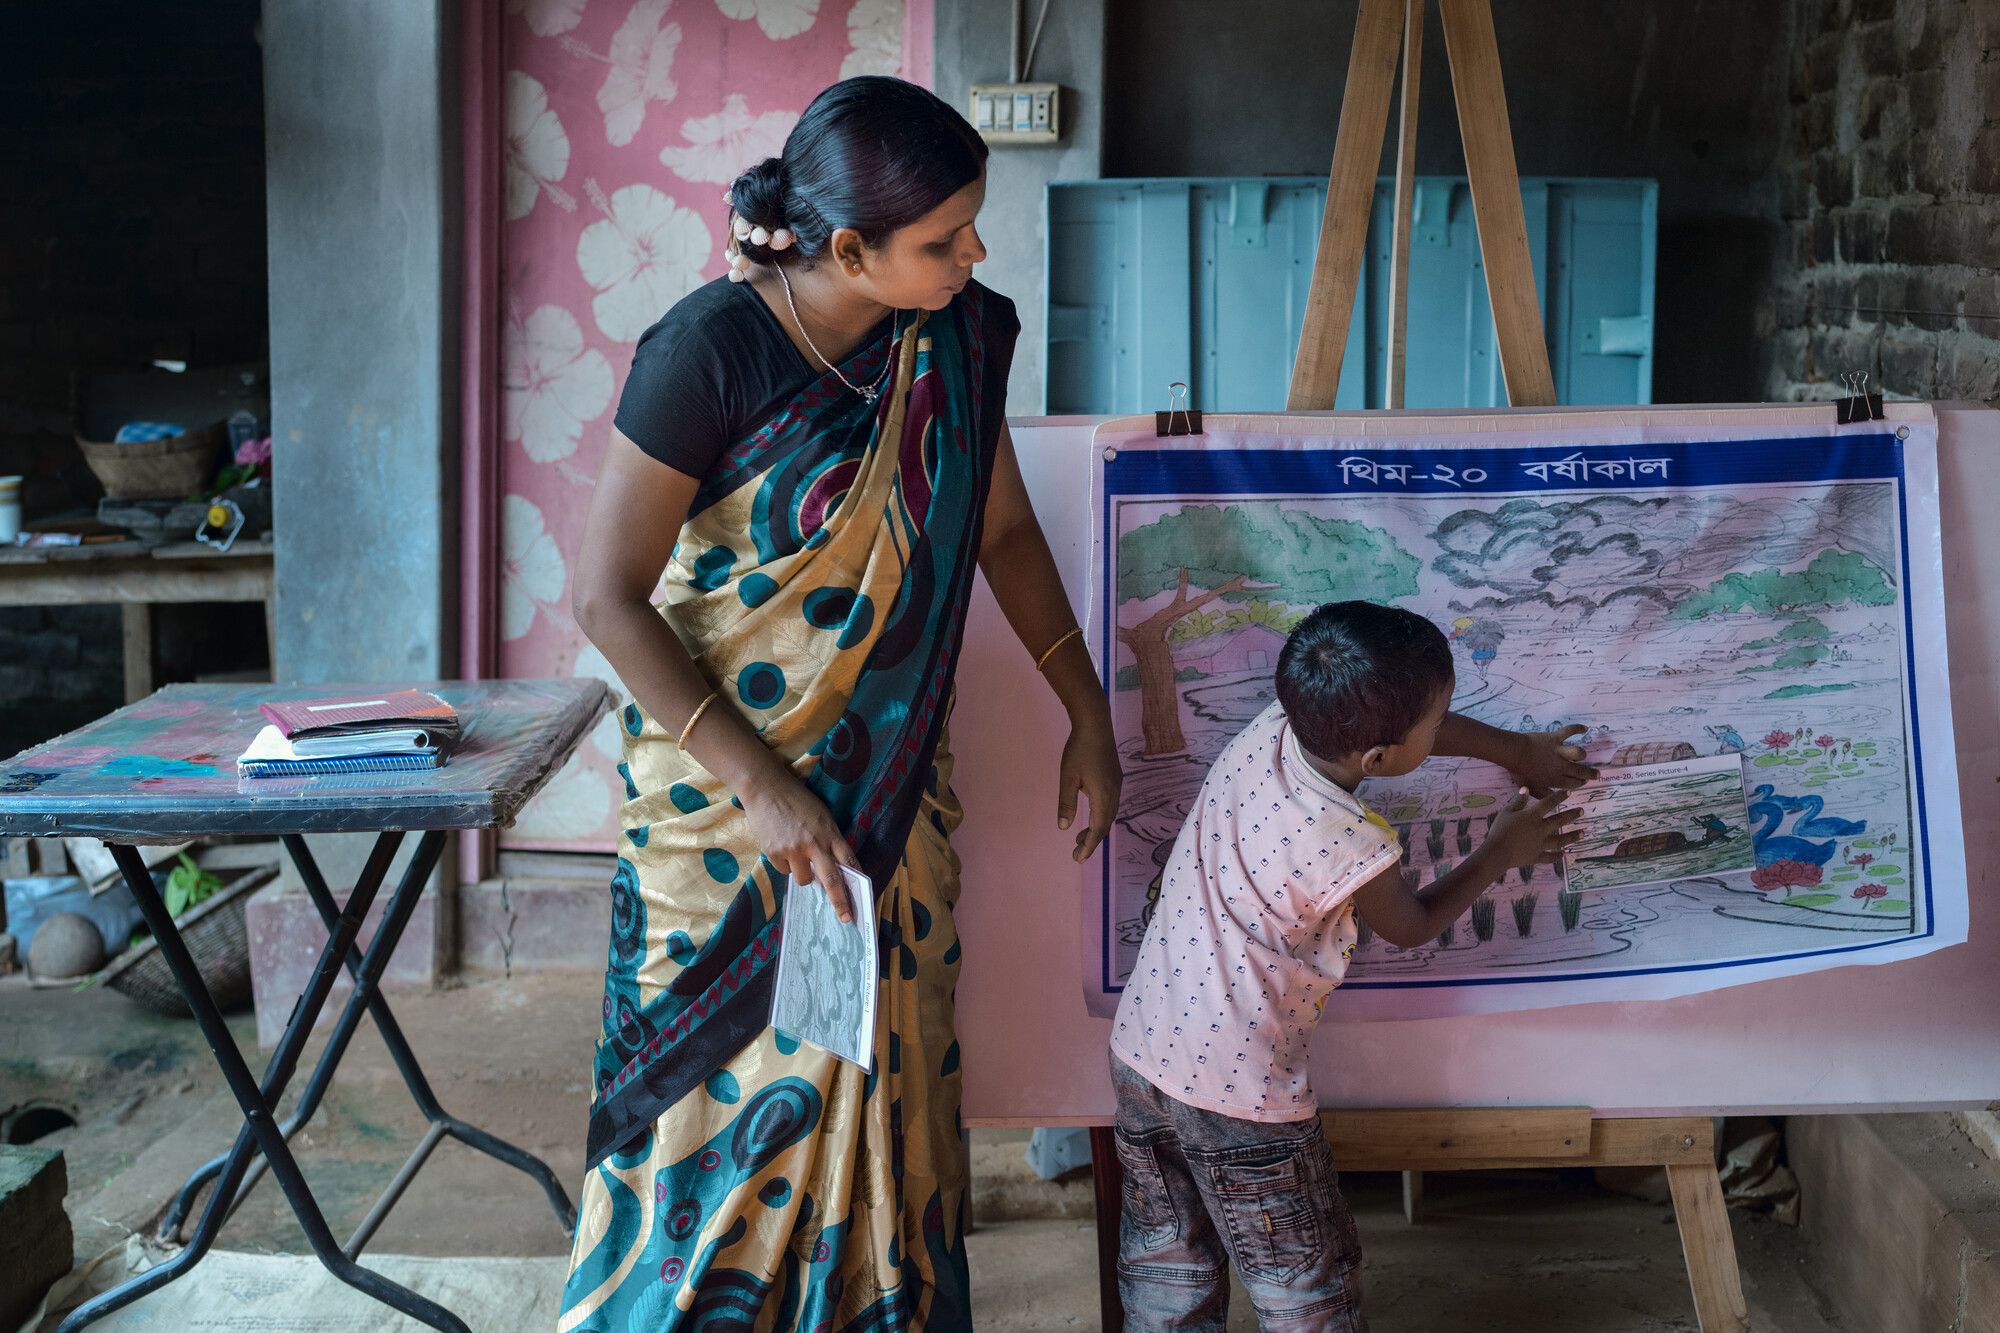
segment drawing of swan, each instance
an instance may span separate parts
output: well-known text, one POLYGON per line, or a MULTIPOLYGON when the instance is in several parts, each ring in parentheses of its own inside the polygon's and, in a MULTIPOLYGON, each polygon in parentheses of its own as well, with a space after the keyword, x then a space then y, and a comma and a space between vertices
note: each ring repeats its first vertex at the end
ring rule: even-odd
POLYGON ((1793 826, 1793 832, 1805 836, 1831 836, 1835 837, 1854 836, 1864 833, 1867 827, 1866 820, 1853 821, 1831 816, 1821 817, 1824 800, 1819 794, 1796 798, 1800 817, 1793 826))
MULTIPOLYGON (((1761 784, 1754 792, 1760 799, 1748 805, 1748 813, 1752 819, 1769 821, 1751 833, 1756 863, 1760 868, 1782 860, 1790 860, 1813 865, 1824 865, 1832 858, 1836 843, 1831 840, 1819 844, 1795 835, 1779 835, 1775 832, 1790 811, 1801 807, 1806 803, 1798 798, 1778 797, 1770 784, 1761 784)), ((1818 813, 1821 798, 1813 797, 1814 815, 1818 813)))
POLYGON ((1816 794, 1803 796, 1787 796, 1776 794, 1773 784, 1759 784, 1751 794, 1761 801, 1775 801, 1786 811, 1799 812, 1800 816, 1793 826, 1792 833, 1808 837, 1842 837, 1857 836, 1867 831, 1867 820, 1854 821, 1832 816, 1822 816, 1824 798, 1816 794))

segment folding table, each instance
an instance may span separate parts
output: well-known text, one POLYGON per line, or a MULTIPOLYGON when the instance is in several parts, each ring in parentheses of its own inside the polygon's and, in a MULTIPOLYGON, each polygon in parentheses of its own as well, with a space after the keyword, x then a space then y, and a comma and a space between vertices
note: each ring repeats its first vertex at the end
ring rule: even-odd
POLYGON ((348 1284, 434 1328, 467 1333, 467 1325, 443 1307, 359 1265, 355 1259, 435 1147, 447 1135, 526 1172, 541 1185, 567 1234, 574 1234, 575 1213, 562 1186, 541 1160, 449 1115, 441 1108, 377 986, 441 853, 449 830, 507 826, 606 709, 607 687, 595 679, 432 683, 422 685, 454 705, 463 719, 463 742, 445 767, 436 770, 249 780, 237 778, 234 759, 264 723, 256 705, 271 699, 355 696, 405 685, 176 685, 16 757, 0 769, 0 836, 94 836, 108 843, 246 1119, 230 1150, 197 1171, 172 1203, 162 1233, 176 1235, 201 1185, 215 1183, 190 1241, 172 1259, 75 1309, 58 1332, 71 1333, 187 1273, 209 1249, 224 1221, 264 1169, 270 1169, 322 1264, 348 1284), (203 835, 279 835, 330 935, 259 1083, 243 1058, 134 845, 178 843, 203 835), (337 1244, 286 1142, 315 1113, 364 1011, 371 1016, 430 1128, 346 1244, 337 1244), (377 841, 345 904, 337 903, 303 836, 319 832, 374 832, 377 841), (275 1110, 343 966, 355 984, 295 1112, 280 1124, 275 1110), (357 936, 407 831, 422 836, 364 953, 357 936))

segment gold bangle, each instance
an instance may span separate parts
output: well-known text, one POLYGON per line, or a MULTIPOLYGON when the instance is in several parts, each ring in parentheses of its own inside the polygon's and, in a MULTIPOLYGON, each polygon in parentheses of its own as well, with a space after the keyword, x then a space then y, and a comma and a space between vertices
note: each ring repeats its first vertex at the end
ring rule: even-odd
POLYGON ((1070 630, 1057 639, 1040 657, 1037 661, 1036 668, 1038 672, 1042 671, 1053 653, 1070 639, 1082 635, 1084 630, 1079 626, 1070 630))
POLYGON ((680 751, 685 752, 689 735, 707 710, 719 697, 719 693, 711 692, 695 709, 679 736, 678 744, 680 751))

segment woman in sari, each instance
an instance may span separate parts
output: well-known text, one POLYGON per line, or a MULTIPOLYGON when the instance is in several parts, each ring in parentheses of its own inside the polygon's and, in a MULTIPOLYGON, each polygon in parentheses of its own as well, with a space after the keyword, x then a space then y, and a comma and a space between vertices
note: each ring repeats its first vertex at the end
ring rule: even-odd
POLYGON ((947 717, 975 567, 1072 719, 1058 779, 1058 822, 1067 829, 1087 798, 1076 859, 1093 851, 1116 813, 1120 776, 1105 700, 1013 458, 1002 414, 1017 322, 1010 302, 973 281, 986 148, 964 120, 930 92, 872 76, 835 84, 807 109, 778 157, 749 170, 732 186, 733 273, 687 296, 641 339, 593 500, 574 584, 577 619, 634 697, 622 712, 626 792, 584 1189, 560 1329, 740 1329, 757 1333, 948 1333, 970 1327, 964 1242, 967 1178, 959 1134, 960 1075, 951 1001, 961 955, 951 913, 959 890, 947 717), (804 892, 827 892, 842 919, 872 917, 881 955, 872 1069, 865 1071, 767 1026, 788 876, 804 892), (875 901, 845 891, 842 865, 867 875, 875 901))

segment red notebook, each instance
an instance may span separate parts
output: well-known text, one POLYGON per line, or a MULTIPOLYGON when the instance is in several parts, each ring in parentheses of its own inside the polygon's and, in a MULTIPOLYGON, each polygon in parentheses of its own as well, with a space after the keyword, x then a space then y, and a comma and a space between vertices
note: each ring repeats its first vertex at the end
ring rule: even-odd
POLYGON ((262 703, 259 710, 286 739, 400 728, 419 728, 456 734, 460 720, 451 705, 426 691, 400 690, 370 695, 262 703))

